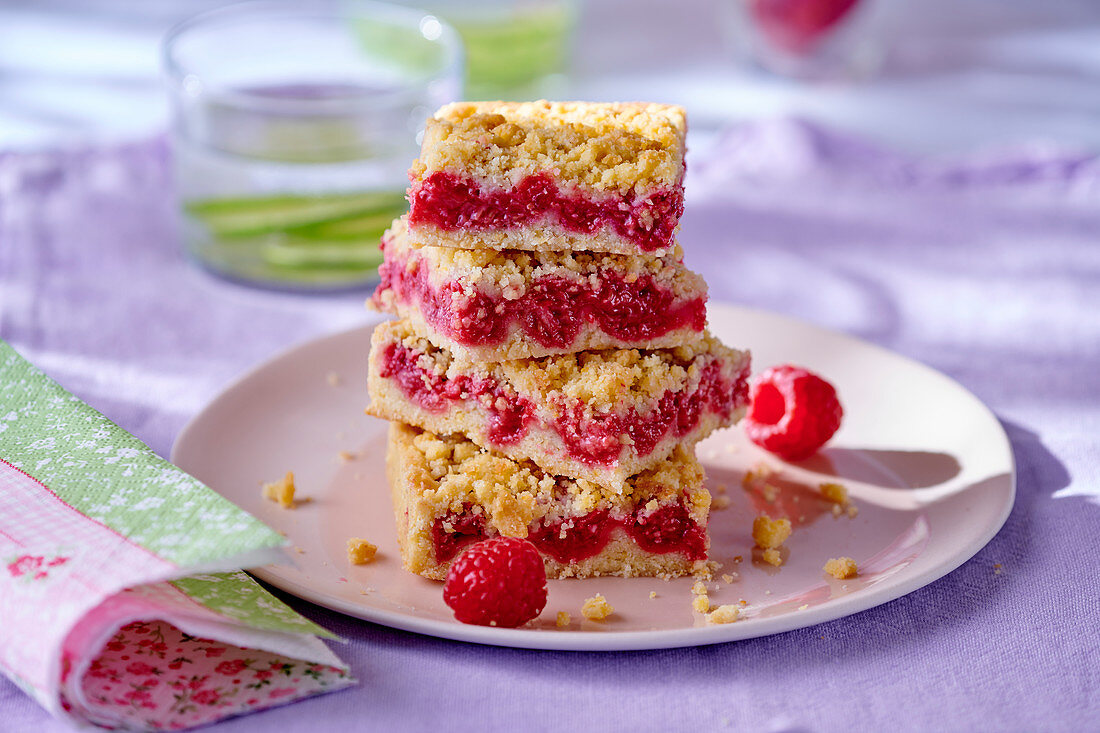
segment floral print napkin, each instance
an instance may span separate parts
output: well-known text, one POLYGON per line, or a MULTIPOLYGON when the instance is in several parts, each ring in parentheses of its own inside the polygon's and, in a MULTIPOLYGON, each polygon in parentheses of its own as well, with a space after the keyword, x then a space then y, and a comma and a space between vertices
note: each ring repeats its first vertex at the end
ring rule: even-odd
POLYGON ((346 666, 319 639, 331 635, 294 612, 237 569, 281 560, 283 537, 156 455, 148 447, 57 385, 0 339, 0 669, 54 714, 84 724, 146 730, 184 729, 353 684, 346 666))

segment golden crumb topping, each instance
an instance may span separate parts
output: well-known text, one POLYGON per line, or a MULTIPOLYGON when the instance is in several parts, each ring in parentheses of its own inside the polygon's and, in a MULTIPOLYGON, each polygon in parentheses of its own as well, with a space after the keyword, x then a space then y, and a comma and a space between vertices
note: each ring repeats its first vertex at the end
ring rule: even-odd
POLYGON ((837 579, 848 579, 856 577, 858 573, 858 568, 856 563, 851 557, 842 557, 838 558, 832 558, 827 561, 823 568, 825 572, 837 579))
POLYGON ((713 611, 707 615, 707 619, 710 623, 719 624, 727 624, 737 621, 739 617, 740 611, 737 606, 730 604, 725 604, 718 607, 713 611))
POLYGON ((288 471, 283 478, 275 482, 263 484, 263 495, 266 499, 277 502, 283 508, 288 509, 292 509, 296 507, 295 496, 296 489, 293 472, 288 471))
POLYGON ((602 621, 614 613, 614 609, 600 593, 595 596, 587 599, 583 603, 581 610, 582 614, 586 619, 594 621, 602 621))
POLYGON ((700 595, 695 595, 692 602, 692 607, 694 611, 701 613, 707 613, 710 609, 710 601, 708 595, 704 594, 700 595))
POLYGON ((571 622, 571 616, 568 612, 564 611, 558 611, 556 618, 556 627, 561 628, 568 627, 571 622))
POLYGON ((485 294, 507 300, 515 300, 525 295, 530 285, 541 278, 555 276, 577 285, 587 280, 594 288, 600 277, 614 275, 629 283, 645 275, 678 298, 696 298, 706 294, 706 284, 702 277, 686 268, 682 262, 682 249, 676 244, 664 257, 572 251, 536 251, 502 250, 490 248, 468 249, 453 247, 425 246, 417 247, 408 240, 407 217, 396 219, 383 237, 389 261, 404 262, 409 271, 419 263, 426 263, 432 275, 432 284, 437 287, 448 281, 456 281, 469 288, 476 288, 485 294))
POLYGON ((777 567, 781 566, 783 563, 783 559, 779 550, 774 548, 770 548, 763 551, 761 555, 763 561, 777 567))
POLYGON ((393 422, 390 437, 405 454, 410 480, 417 486, 422 500, 438 506, 440 514, 462 511, 471 504, 486 512, 486 519, 502 535, 526 538, 530 525, 541 519, 553 520, 582 515, 600 509, 616 514, 628 513, 641 503, 651 502, 654 508, 686 498, 688 510, 697 521, 705 521, 709 507, 709 494, 703 487, 703 471, 690 450, 678 446, 669 459, 628 479, 620 495, 590 481, 550 475, 529 461, 516 461, 482 449, 461 435, 439 435, 393 422))
POLYGON ((766 550, 780 547, 791 535, 792 529, 790 520, 785 518, 773 520, 766 514, 761 514, 754 519, 752 530, 752 536, 757 546, 766 550))
POLYGON ((686 121, 682 107, 640 103, 537 102, 519 103, 497 102, 462 102, 444 106, 427 123, 419 159, 412 164, 411 177, 419 180, 438 170, 498 180, 512 187, 529 174, 551 171, 558 180, 603 191, 642 192, 653 187, 678 185, 682 179, 686 121))
POLYGON ((349 562, 352 564, 358 565, 370 563, 374 559, 377 552, 377 546, 364 539, 358 538, 349 538, 347 541, 347 554, 349 562))
POLYGON ((581 403, 586 417, 636 407, 643 416, 667 392, 691 391, 701 382, 703 368, 718 360, 731 381, 748 357, 746 353, 730 349, 708 333, 676 348, 654 350, 622 349, 591 351, 493 363, 466 363, 456 360, 450 351, 433 345, 428 339, 418 335, 410 321, 388 321, 376 327, 375 342, 394 341, 418 355, 418 365, 430 374, 451 379, 468 376, 492 378, 506 390, 535 396, 536 401, 557 410, 581 403))

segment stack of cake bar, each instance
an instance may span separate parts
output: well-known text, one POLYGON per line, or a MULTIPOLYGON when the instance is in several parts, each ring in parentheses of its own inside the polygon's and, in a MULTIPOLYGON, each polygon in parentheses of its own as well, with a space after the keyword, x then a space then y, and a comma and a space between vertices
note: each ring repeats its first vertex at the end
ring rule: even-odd
POLYGON ((706 572, 709 544, 706 528, 711 500, 694 453, 695 442, 741 418, 747 399, 748 353, 728 348, 706 332, 704 279, 685 268, 674 236, 683 207, 685 113, 678 107, 653 104, 535 103, 457 103, 442 108, 427 124, 420 157, 411 169, 410 210, 383 237, 385 260, 373 306, 398 316, 373 332, 369 372, 370 414, 392 421, 387 462, 403 559, 409 571, 441 580, 451 561, 467 543, 498 535, 528 538, 540 550, 550 577, 673 575, 706 572))

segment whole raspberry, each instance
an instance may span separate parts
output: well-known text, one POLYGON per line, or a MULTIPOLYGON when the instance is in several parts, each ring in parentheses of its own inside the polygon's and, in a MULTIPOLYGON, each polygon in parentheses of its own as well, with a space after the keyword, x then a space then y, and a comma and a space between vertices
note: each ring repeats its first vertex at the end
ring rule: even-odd
POLYGON ((751 392, 751 406, 742 424, 746 435, 754 443, 787 460, 796 461, 810 456, 826 443, 840 426, 843 411, 833 386, 822 378, 803 368, 792 365, 769 367, 754 382, 751 392))
POLYGON ((533 544, 523 538, 497 537, 475 543, 455 560, 448 572, 443 592, 444 600, 454 612, 456 619, 464 623, 490 626, 517 627, 538 616, 545 606, 547 599, 546 576, 541 556, 533 544))

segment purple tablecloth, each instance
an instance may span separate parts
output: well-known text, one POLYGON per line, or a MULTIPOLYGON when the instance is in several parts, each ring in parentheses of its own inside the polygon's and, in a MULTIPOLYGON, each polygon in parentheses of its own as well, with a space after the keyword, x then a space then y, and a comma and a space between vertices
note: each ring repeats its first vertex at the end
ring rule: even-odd
MULTIPOLYGON (((699 648, 639 653, 553 653, 482 647, 423 637, 361 622, 292 600, 295 607, 351 641, 339 650, 363 684, 351 690, 218 725, 218 731, 409 730, 709 730, 822 731, 859 729, 936 730, 1083 730, 1100 726, 1100 541, 1100 438, 1100 159, 1037 145, 949 160, 910 159, 795 121, 738 127, 693 160, 682 239, 689 265, 708 276, 713 297, 783 312, 849 332, 925 362, 961 381, 995 410, 1012 440, 1019 468, 1018 501, 1003 531, 976 557, 948 576, 895 602, 845 619, 767 638, 699 648)), ((316 297, 259 292, 218 281, 186 264, 173 241, 168 160, 161 142, 118 149, 0 157, 0 334, 65 386, 166 455, 178 429, 236 374, 294 343, 362 321, 362 293, 316 297)), ((63 731, 13 685, 0 679, 0 730, 63 731)))

